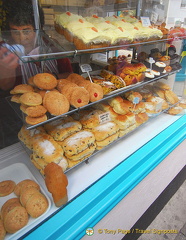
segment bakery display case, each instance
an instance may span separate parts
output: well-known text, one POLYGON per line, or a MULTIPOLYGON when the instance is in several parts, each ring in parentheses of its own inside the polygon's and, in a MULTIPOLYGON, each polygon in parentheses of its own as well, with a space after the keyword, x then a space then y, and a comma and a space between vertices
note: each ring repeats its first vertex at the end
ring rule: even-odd
MULTIPOLYGON (((26 209, 29 216, 24 226, 17 230, 9 228, 5 216, 3 219, 7 232, 5 239, 75 239, 80 239, 102 219, 144 179, 185 139, 185 98, 184 85, 181 94, 175 91, 176 75, 182 68, 180 61, 181 52, 177 52, 174 46, 175 38, 183 45, 186 34, 183 27, 169 32, 164 23, 165 19, 162 12, 157 16, 155 2, 143 11, 148 2, 130 0, 126 1, 67 1, 57 0, 48 1, 41 0, 40 4, 44 11, 46 20, 44 30, 36 29, 36 48, 28 55, 23 47, 11 41, 10 32, 3 32, 3 45, 18 56, 22 67, 26 71, 29 65, 39 63, 42 67, 42 72, 24 80, 24 84, 14 87, 11 91, 7 101, 23 121, 23 125, 18 133, 19 142, 1 150, 0 161, 0 179, 1 183, 9 178, 17 184, 27 180, 31 180, 40 186, 40 201, 44 210, 38 215, 29 210, 29 198, 34 202, 34 196, 32 192, 24 205, 23 192, 17 195, 15 190, 9 195, 0 199, 1 208, 8 199, 18 197, 21 203, 26 209), (66 79, 57 80, 55 76, 45 72, 46 62, 67 57, 80 65, 78 71, 69 75, 66 79), (36 102, 37 110, 29 103, 31 94, 36 102), (132 54, 124 55, 129 48, 132 54), (153 7, 154 12, 153 17, 149 14, 153 7), (39 119, 37 113, 42 112, 39 119)), ((37 1, 33 0, 35 14, 38 22, 37 1)))

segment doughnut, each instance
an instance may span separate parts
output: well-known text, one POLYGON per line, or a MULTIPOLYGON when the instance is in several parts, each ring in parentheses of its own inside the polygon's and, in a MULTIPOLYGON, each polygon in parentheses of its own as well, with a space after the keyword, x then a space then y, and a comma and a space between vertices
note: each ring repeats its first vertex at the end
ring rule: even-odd
POLYGON ((35 75, 33 79, 33 82, 38 88, 46 90, 50 90, 54 89, 57 85, 57 80, 52 74, 46 73, 39 73, 35 75))

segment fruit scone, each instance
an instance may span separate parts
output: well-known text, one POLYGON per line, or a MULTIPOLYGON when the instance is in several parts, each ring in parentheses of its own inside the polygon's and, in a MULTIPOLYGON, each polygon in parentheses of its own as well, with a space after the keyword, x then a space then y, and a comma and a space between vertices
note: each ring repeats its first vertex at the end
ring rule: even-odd
POLYGON ((46 133, 46 132, 43 126, 40 126, 30 130, 27 129, 25 125, 24 124, 18 133, 18 136, 19 140, 25 144, 25 146, 31 150, 33 149, 33 141, 34 137, 38 136, 37 135, 37 134, 46 133))
POLYGON ((63 153, 64 153, 62 148, 50 135, 46 134, 42 134, 33 140, 33 153, 31 156, 31 160, 34 165, 39 169, 42 174, 43 174, 43 171, 47 164, 51 162, 55 162, 56 164, 60 164, 64 165, 64 167, 65 171, 68 165, 66 160, 64 157, 63 153))
POLYGON ((62 145, 64 152, 65 157, 69 160, 67 161, 81 161, 85 159, 90 156, 94 152, 96 148, 95 137, 93 133, 89 131, 83 130, 82 130, 78 132, 65 139, 62 144, 62 145))
POLYGON ((96 149, 99 150, 108 145, 112 142, 116 140, 118 138, 119 134, 119 128, 117 124, 113 122, 110 121, 99 125, 93 129, 92 130, 93 133, 95 137, 96 141, 96 145, 97 145, 96 149))

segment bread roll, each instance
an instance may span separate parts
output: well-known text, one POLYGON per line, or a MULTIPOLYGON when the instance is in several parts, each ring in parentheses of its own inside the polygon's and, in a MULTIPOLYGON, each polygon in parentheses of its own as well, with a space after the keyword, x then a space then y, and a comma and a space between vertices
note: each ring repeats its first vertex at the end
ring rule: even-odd
POLYGON ((68 200, 67 191, 68 180, 61 167, 54 163, 50 163, 45 167, 44 171, 45 177, 45 183, 49 192, 51 193, 55 204, 58 207, 65 204, 68 200))

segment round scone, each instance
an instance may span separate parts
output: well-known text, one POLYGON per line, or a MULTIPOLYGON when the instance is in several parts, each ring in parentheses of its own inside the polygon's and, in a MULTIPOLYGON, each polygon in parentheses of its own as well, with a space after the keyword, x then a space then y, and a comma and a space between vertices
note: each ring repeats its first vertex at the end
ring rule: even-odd
POLYGON ((36 106, 42 104, 42 98, 40 94, 35 92, 27 92, 29 93, 25 93, 20 96, 20 102, 25 105, 30 106, 36 106))
POLYGON ((69 102, 66 97, 62 94, 56 91, 49 91, 51 92, 47 92, 44 97, 43 102, 44 107, 48 110, 49 113, 55 116, 63 114, 69 111, 70 106, 69 102))
POLYGON ((16 206, 9 212, 7 214, 4 220, 4 226, 7 232, 10 233, 14 233, 21 229, 22 228, 27 225, 28 221, 28 214, 25 208, 21 206, 16 206))
POLYGON ((13 90, 12 89, 13 94, 23 94, 29 92, 33 92, 34 91, 33 87, 27 84, 21 84, 16 86, 15 86, 13 90))
POLYGON ((2 219, 0 219, 0 240, 3 240, 4 239, 6 234, 6 229, 5 231, 4 225, 2 219))
POLYGON ((26 209, 28 213, 31 217, 36 218, 40 216, 45 212, 46 212, 47 209, 49 205, 47 198, 42 194, 40 193, 36 193, 38 194, 33 194, 28 200, 26 203, 26 209))
POLYGON ((175 106, 177 107, 173 107, 168 110, 168 112, 170 115, 174 115, 181 114, 183 112, 183 108, 179 106, 175 106))
POLYGON ((35 75, 33 79, 33 82, 38 88, 46 90, 50 90, 54 89, 57 85, 57 80, 52 74, 46 73, 39 73, 35 75))
POLYGON ((39 123, 43 122, 47 120, 47 115, 45 114, 42 116, 38 117, 34 117, 26 116, 25 120, 26 122, 27 123, 31 125, 35 125, 39 123))
POLYGON ((25 189, 27 188, 34 187, 39 190, 40 190, 40 186, 34 181, 30 179, 26 179, 22 181, 17 184, 14 190, 14 193, 18 196, 20 196, 21 192, 25 189))
POLYGON ((3 197, 8 195, 13 192, 16 185, 16 183, 14 181, 10 180, 4 180, 6 181, 1 181, 0 184, 0 197, 3 197))
POLYGON ((47 111, 47 110, 44 106, 40 105, 36 106, 30 107, 27 107, 25 110, 25 112, 28 116, 33 117, 40 117, 44 115, 47 111))

